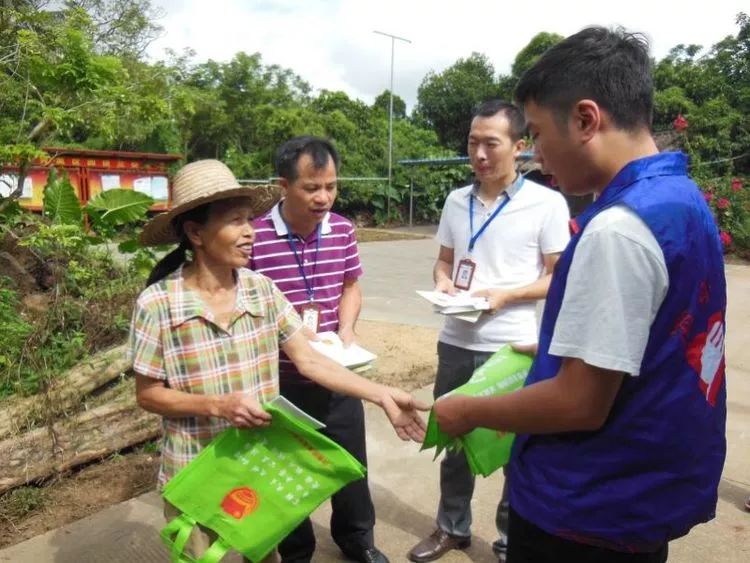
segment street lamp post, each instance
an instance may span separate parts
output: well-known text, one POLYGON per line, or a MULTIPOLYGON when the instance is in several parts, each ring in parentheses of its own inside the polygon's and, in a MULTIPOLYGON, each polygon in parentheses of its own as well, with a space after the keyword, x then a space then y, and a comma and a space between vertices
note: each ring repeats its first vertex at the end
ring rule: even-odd
POLYGON ((391 55, 390 78, 390 82, 389 125, 388 148, 388 189, 386 201, 386 215, 390 216, 390 197, 392 182, 392 157, 393 135, 393 110, 394 66, 395 40, 400 40, 411 44, 410 40, 380 31, 373 32, 391 38, 391 55))

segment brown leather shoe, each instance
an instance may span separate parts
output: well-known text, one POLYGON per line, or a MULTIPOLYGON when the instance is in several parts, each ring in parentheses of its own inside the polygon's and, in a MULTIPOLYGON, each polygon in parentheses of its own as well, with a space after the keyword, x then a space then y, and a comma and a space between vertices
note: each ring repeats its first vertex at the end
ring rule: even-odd
POLYGON ((456 549, 467 549, 471 544, 471 538, 455 536, 451 535, 439 528, 428 537, 419 543, 407 554, 407 558, 411 561, 419 563, 427 562, 437 560, 449 551, 456 549))

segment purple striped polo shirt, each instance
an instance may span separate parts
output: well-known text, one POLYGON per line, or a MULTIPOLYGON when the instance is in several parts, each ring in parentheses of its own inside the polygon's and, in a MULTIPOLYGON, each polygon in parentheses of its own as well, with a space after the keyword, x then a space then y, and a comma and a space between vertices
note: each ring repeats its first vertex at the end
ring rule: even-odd
MULTIPOLYGON (((316 228, 306 239, 294 234, 297 255, 303 262, 305 275, 314 292, 314 300, 320 307, 320 331, 338 331, 338 310, 345 280, 358 279, 363 273, 359 257, 355 231, 351 222, 338 214, 328 212, 320 226, 321 238, 318 249, 316 228)), ((248 264, 249 268, 270 278, 298 311, 308 300, 308 292, 295 255, 289 244, 286 225, 280 214, 280 204, 276 204, 269 212, 254 220, 255 238, 251 259, 248 264)), ((309 381, 301 377, 290 360, 282 353, 280 357, 280 377, 282 382, 309 381)))

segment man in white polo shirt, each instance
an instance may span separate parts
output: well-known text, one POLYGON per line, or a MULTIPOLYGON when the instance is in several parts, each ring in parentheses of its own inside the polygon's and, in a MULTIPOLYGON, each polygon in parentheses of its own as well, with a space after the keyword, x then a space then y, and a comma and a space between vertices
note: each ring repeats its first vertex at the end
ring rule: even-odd
MULTIPOLYGON (((474 184, 453 191, 447 198, 442 212, 438 233, 440 249, 434 272, 435 289, 449 293, 464 290, 489 298, 490 310, 474 324, 447 316, 438 343, 438 368, 434 390, 436 398, 465 383, 474 371, 505 343, 530 344, 537 341, 536 302, 546 296, 554 263, 569 241, 569 210, 562 195, 517 174, 515 163, 524 148, 524 119, 520 110, 508 102, 493 100, 480 105, 473 119, 468 140, 468 152, 476 180, 474 184)), ((463 453, 447 453, 441 463, 440 485, 441 493, 437 518, 437 529, 409 552, 408 558, 414 562, 434 561, 452 549, 466 549, 471 543, 471 501, 475 482, 463 453)), ((508 509, 505 485, 497 513, 497 524, 500 537, 492 546, 500 562, 505 558, 508 509)))

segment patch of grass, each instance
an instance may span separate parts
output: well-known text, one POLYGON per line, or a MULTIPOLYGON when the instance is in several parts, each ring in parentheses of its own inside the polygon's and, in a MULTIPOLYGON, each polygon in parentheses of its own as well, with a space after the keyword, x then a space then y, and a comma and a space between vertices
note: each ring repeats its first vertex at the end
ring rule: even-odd
POLYGON ((154 440, 144 443, 141 447, 141 452, 149 454, 154 454, 159 453, 160 445, 160 440, 154 440))
POLYGON ((33 326, 26 321, 19 312, 19 299, 16 292, 6 287, 9 280, 5 277, 0 277, 0 326, 2 330, 3 337, 0 343, 0 397, 11 394, 14 390, 14 380, 12 374, 25 373, 24 367, 19 363, 20 353, 26 340, 33 331, 33 326))
POLYGON ((0 347, 0 398, 14 394, 33 395, 42 391, 57 377, 91 354, 121 342, 127 334, 134 300, 143 286, 143 277, 130 270, 128 265, 117 261, 106 247, 93 245, 84 231, 76 225, 46 225, 38 221, 26 229, 24 239, 14 247, 17 251, 33 249, 34 253, 43 259, 49 271, 43 282, 31 288, 13 287, 9 279, 0 277, 0 333, 3 337, 0 347))
POLYGON ((428 238, 424 235, 414 233, 390 231, 381 229, 361 228, 357 228, 356 231, 358 243, 387 241, 408 240, 415 240, 428 238))
POLYGON ((0 497, 0 515, 11 521, 17 521, 44 507, 46 502, 46 494, 44 489, 37 487, 26 486, 17 488, 7 493, 0 497))

